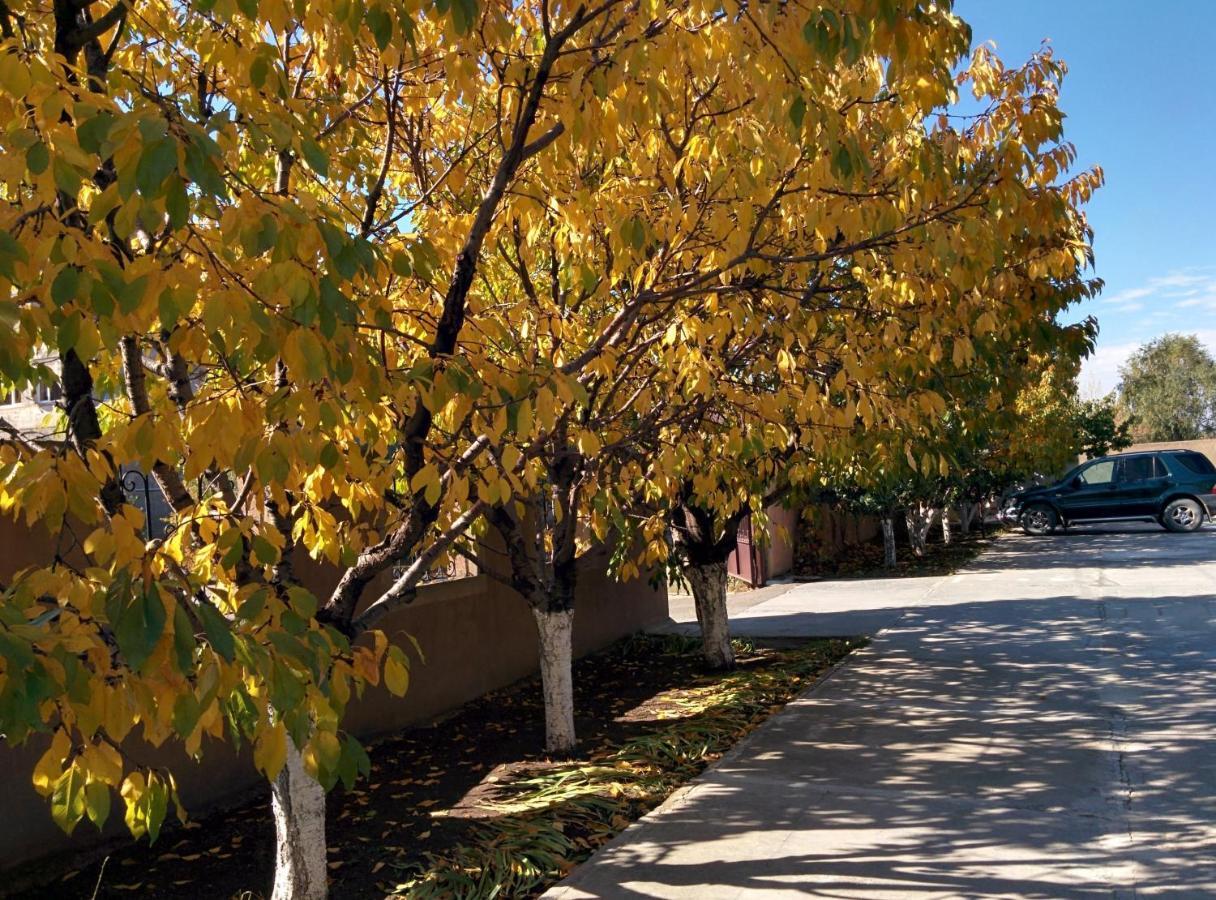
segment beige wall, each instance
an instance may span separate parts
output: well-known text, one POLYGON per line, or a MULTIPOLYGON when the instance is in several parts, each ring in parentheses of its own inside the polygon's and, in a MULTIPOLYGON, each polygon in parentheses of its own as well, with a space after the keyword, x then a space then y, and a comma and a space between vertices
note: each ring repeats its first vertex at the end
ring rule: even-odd
POLYGON ((1189 441, 1142 443, 1136 444, 1122 452, 1129 453, 1152 450, 1179 449, 1185 449, 1197 451, 1204 454, 1216 464, 1216 438, 1189 441))
MULTIPOLYGON (((382 627, 405 646, 404 633, 414 635, 426 656, 425 664, 416 662, 408 694, 399 700, 381 689, 371 689, 348 710, 347 727, 362 738, 372 737, 430 719, 484 693, 523 678, 537 669, 535 637, 531 614, 519 596, 483 575, 423 586, 415 603, 383 620, 382 627)), ((11 747, 0 741, 0 795, 5 798, 0 823, 0 870, 49 854, 86 850, 104 841, 86 822, 69 841, 51 821, 48 804, 30 785, 30 772, 43 747, 34 740, 24 747, 11 747)), ((668 617, 665 587, 655 591, 644 580, 618 584, 606 577, 606 555, 601 549, 581 560, 575 615, 575 650, 581 655, 668 617)), ((194 815, 236 801, 244 792, 263 786, 248 758, 238 758, 227 745, 206 741, 202 763, 192 762, 173 747, 138 747, 137 758, 173 767, 185 805, 194 815)), ((0 517, 0 583, 44 554, 48 539, 0 517)), ((304 576, 314 590, 322 590, 336 575, 314 567, 304 576)), ((106 838, 124 842, 120 804, 112 815, 106 838)))
MULTIPOLYGON (((39 390, 26 384, 22 391, 0 396, 0 414, 8 423, 27 435, 46 435, 62 430, 64 418, 53 397, 46 396, 47 386, 39 390)), ((35 356, 34 363, 40 363, 58 375, 60 368, 59 359, 49 356, 35 356)))

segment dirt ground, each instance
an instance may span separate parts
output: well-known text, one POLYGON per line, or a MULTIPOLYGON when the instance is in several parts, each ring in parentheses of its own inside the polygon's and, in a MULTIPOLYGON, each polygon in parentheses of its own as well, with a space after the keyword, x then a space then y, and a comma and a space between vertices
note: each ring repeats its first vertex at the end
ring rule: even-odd
MULTIPOLYGON (((541 690, 537 678, 483 697, 430 727, 417 727, 369 746, 373 772, 350 791, 337 787, 330 795, 328 832, 331 896, 341 898, 383 897, 433 855, 468 841, 470 829, 489 815, 484 804, 514 778, 525 777, 544 764, 541 690)), ((156 845, 136 844, 77 870, 62 872, 49 865, 40 874, 41 885, 9 896, 30 900, 48 898, 259 898, 270 894, 274 843, 268 795, 246 805, 182 825, 167 823, 156 845)), ((669 709, 679 705, 682 692, 711 685, 718 676, 706 674, 691 647, 673 653, 670 639, 637 637, 576 663, 579 756, 589 760, 663 726, 669 709)), ((765 647, 746 650, 740 665, 763 667, 781 661, 781 649, 765 647)))

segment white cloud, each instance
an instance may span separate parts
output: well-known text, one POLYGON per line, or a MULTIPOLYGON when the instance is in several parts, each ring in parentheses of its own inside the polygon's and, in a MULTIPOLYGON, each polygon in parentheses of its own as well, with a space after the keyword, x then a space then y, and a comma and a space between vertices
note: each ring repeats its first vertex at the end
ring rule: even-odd
POLYGON ((1118 370, 1132 353, 1140 346, 1139 342, 1129 342, 1106 346, 1099 346, 1092 355, 1083 362, 1079 380, 1079 388, 1082 396, 1088 398, 1096 398, 1104 396, 1114 390, 1119 381, 1118 370))
POLYGON ((1127 289, 1111 295, 1103 295, 1102 300, 1104 304, 1122 307, 1131 302, 1150 295, 1155 291, 1150 287, 1140 287, 1142 288, 1127 289))
POLYGON ((1148 297, 1164 299, 1188 299, 1200 296, 1216 298, 1216 269, 1208 266, 1172 272, 1152 278, 1140 286, 1124 289, 1102 297, 1102 303, 1121 311, 1133 311, 1143 308, 1143 304, 1135 302, 1148 297))
POLYGON ((1150 281, 1150 285, 1162 288, 1186 288, 1211 282, 1214 277, 1196 273, 1190 273, 1183 271, 1156 278, 1150 281))
POLYGON ((1216 310, 1216 291, 1206 293, 1196 292, 1177 302, 1174 306, 1179 309, 1185 309, 1202 308, 1210 310, 1216 310))

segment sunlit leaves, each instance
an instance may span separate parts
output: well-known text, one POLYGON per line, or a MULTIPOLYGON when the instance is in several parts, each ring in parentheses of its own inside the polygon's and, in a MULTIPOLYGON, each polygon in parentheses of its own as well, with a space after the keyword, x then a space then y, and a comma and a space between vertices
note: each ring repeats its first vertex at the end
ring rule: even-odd
POLYGON ((966 27, 940 6, 841 0, 808 13, 779 3, 738 18, 700 4, 608 5, 595 25, 555 54, 515 171, 498 174, 549 36, 575 23, 576 10, 452 0, 414 4, 142 3, 119 36, 107 76, 83 91, 83 73, 52 53, 52 9, 25 9, 25 31, 0 51, 0 186, 0 389, 52 384, 54 373, 35 356, 76 353, 92 379, 99 434, 65 454, 67 417, 56 412, 54 445, 0 444, 0 512, 50 531, 69 556, 8 579, 0 614, 0 731, 13 738, 54 730, 34 778, 63 826, 105 819, 109 794, 119 790, 131 830, 154 837, 175 794, 170 779, 116 753, 125 739, 176 740, 195 756, 209 739, 251 742, 257 768, 273 779, 292 740, 310 772, 328 786, 366 770, 366 754, 340 724, 348 701, 367 685, 407 691, 409 660, 380 634, 353 639, 322 613, 325 602, 290 569, 307 557, 342 571, 404 522, 419 524, 412 544, 380 568, 407 563, 475 501, 504 507, 542 497, 558 466, 575 462, 585 481, 577 541, 636 535, 639 552, 619 568, 628 575, 667 553, 660 511, 687 486, 718 514, 751 504, 782 472, 783 454, 796 444, 790 477, 811 480, 820 462, 880 428, 914 431, 943 411, 934 377, 984 363, 999 341, 1091 290, 1077 278, 1090 253, 1081 208, 1101 174, 1068 175, 1074 152, 1059 144, 1058 64, 1046 55, 1009 70, 985 50, 961 74, 992 109, 964 128, 940 117, 969 41, 966 27), (162 532, 128 504, 117 512, 101 501, 119 466, 182 482, 162 532), (466 254, 481 203, 505 181, 475 259, 466 254), (118 351, 133 339, 136 365, 118 351), (429 427, 404 439, 410 421, 429 427))

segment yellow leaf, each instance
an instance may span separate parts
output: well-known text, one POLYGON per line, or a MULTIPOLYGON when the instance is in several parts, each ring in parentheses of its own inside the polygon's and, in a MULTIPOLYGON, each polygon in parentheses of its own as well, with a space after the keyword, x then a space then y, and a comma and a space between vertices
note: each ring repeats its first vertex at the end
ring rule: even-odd
POLYGON ((285 728, 282 722, 276 722, 259 732, 253 749, 255 766, 265 774, 268 780, 273 781, 281 771, 286 759, 286 743, 288 739, 285 728))
POLYGON ((520 451, 514 445, 509 445, 502 451, 501 458, 503 468, 509 472, 514 470, 517 466, 521 457, 520 451))
POLYGON ((132 772, 127 776, 122 785, 120 793, 126 805, 125 820, 129 830, 134 836, 139 837, 147 830, 146 821, 146 812, 141 809, 140 801, 145 791, 146 787, 144 776, 138 772, 132 772))
POLYGON ((578 443, 578 447, 581 453, 586 456, 594 456, 601 450, 601 444, 599 438, 594 432, 586 431, 579 436, 578 443))
POLYGON ((11 98, 23 98, 28 94, 31 84, 30 70, 19 54, 7 49, 0 57, 0 85, 11 98))
POLYGON ((437 502, 441 493, 441 483, 439 471, 434 464, 427 464, 415 474, 411 481, 411 490, 415 493, 424 492, 426 503, 433 504, 437 502))
POLYGON ((60 729, 55 732, 50 746, 39 759, 33 771, 33 783, 38 792, 46 796, 50 795, 56 782, 63 772, 63 763, 70 749, 70 740, 64 730, 60 729))
POLYGON ((385 659, 384 666, 384 683, 388 690, 396 696, 404 696, 408 689, 409 683, 409 669, 408 662, 398 647, 391 647, 385 659))

